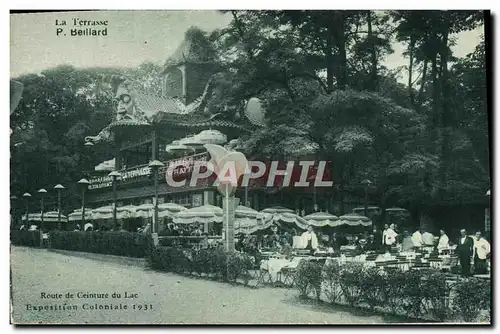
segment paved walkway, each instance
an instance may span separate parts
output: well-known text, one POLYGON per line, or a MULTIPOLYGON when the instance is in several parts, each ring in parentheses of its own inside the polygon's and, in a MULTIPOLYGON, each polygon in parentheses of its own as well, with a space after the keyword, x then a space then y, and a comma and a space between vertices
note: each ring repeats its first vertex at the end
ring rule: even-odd
POLYGON ((380 316, 361 315, 311 303, 306 304, 298 300, 296 290, 292 289, 265 288, 253 289, 221 283, 157 272, 134 267, 63 255, 42 250, 19 247, 11 247, 11 259, 13 306, 13 323, 28 324, 38 323, 63 324, 75 323, 106 324, 132 323, 137 324, 318 324, 366 324, 385 323, 391 321, 380 316), (90 309, 94 307, 108 308, 110 304, 118 309, 90 309), (113 298, 113 293, 119 293, 122 298, 113 298), (74 294, 74 298, 67 298, 67 293, 74 294), (101 298, 87 294, 101 294, 101 298), (125 293, 136 298, 125 298, 125 293))

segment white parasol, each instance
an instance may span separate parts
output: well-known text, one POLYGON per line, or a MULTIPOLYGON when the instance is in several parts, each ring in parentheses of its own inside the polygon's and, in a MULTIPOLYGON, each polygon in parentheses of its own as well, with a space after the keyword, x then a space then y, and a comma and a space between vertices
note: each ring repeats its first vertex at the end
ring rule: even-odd
POLYGON ((206 130, 202 131, 198 134, 194 136, 196 140, 203 142, 203 144, 212 144, 221 145, 226 143, 227 141, 227 136, 221 132, 217 130, 206 130))
POLYGON ((151 218, 153 215, 154 205, 150 203, 145 203, 136 207, 136 211, 135 216, 139 218, 151 218))
POLYGON ((316 212, 303 217, 309 224, 310 224, 317 227, 332 226, 331 227, 339 226, 337 222, 339 218, 338 217, 327 212, 316 212))
MULTIPOLYGON (((82 208, 77 208, 79 209, 76 209, 68 215, 68 220, 71 221, 81 221, 82 215, 82 208)), ((92 218, 92 210, 87 208, 85 211, 85 220, 91 220, 92 218)))
POLYGON ((223 212, 222 208, 215 206, 207 204, 205 205, 178 212, 179 213, 175 214, 173 219, 174 223, 182 224, 203 223, 214 223, 212 222, 223 223, 223 212))
POLYGON ((274 214, 277 213, 294 213, 294 211, 290 209, 284 207, 278 206, 274 206, 276 207, 267 208, 261 211, 264 213, 274 214))
POLYGON ((358 225, 365 226, 369 226, 373 223, 372 222, 368 217, 354 214, 349 214, 341 216, 340 216, 338 222, 337 220, 338 226, 341 225, 360 226, 358 225))
POLYGON ((92 214, 91 215, 92 219, 96 220, 101 219, 111 219, 113 216, 113 206, 109 205, 107 206, 103 206, 92 210, 92 214))
POLYGON ((158 212, 159 210, 158 217, 161 218, 168 217, 173 218, 176 213, 187 210, 184 206, 174 203, 163 203, 158 205, 158 212))
POLYGON ((136 217, 137 206, 131 205, 126 205, 128 206, 117 207, 117 219, 121 219, 134 218, 136 217))

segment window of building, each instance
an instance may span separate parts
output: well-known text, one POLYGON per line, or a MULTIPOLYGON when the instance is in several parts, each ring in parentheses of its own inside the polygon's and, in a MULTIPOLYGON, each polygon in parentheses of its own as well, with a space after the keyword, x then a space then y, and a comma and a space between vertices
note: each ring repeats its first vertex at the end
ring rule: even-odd
POLYGON ((183 96, 183 75, 181 70, 179 69, 173 69, 166 75, 165 82, 165 95, 168 97, 179 97, 179 98, 183 96))

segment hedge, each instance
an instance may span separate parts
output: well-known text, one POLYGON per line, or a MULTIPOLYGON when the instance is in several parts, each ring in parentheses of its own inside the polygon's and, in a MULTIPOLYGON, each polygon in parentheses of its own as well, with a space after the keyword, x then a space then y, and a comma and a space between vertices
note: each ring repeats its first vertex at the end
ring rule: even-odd
POLYGON ((10 233, 11 243, 14 245, 19 246, 40 247, 40 231, 15 230, 11 230, 10 233))
POLYGON ((172 247, 157 246, 152 251, 148 259, 149 266, 153 269, 192 276, 203 277, 216 280, 233 283, 241 280, 243 284, 247 285, 251 278, 249 271, 254 267, 253 259, 247 253, 227 253, 221 249, 217 248, 207 249, 183 249, 172 247))
POLYGON ((150 237, 146 234, 126 232, 101 232, 59 231, 51 231, 49 234, 51 248, 76 251, 134 257, 146 257, 150 248, 150 237))
POLYGON ((408 318, 427 319, 437 321, 458 319, 468 322, 476 321, 480 313, 486 311, 490 314, 491 286, 491 281, 474 278, 461 278, 456 282, 450 281, 445 273, 435 270, 416 270, 404 271, 397 269, 393 269, 388 272, 376 267, 365 267, 361 264, 339 264, 334 262, 324 265, 311 261, 302 261, 297 268, 295 286, 302 297, 308 296, 312 293, 319 300, 323 294, 329 303, 336 304, 346 304, 352 307, 368 308, 372 310, 377 309, 385 313, 403 315, 408 318))

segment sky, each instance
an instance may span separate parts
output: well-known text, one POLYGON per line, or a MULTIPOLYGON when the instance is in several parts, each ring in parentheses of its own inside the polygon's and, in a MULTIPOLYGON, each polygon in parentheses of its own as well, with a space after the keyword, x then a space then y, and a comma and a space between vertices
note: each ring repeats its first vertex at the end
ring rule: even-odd
MULTIPOLYGON (((135 67, 146 61, 162 63, 172 54, 182 41, 186 30, 193 25, 207 31, 225 27, 231 20, 231 15, 212 11, 100 11, 98 12, 68 12, 25 14, 10 14, 10 21, 10 74, 12 78, 27 73, 38 73, 45 69, 68 63, 76 67, 135 67), (69 36, 75 18, 81 20, 108 21, 107 36, 69 36), (57 36, 57 28, 64 30, 57 36), (61 25, 64 19, 66 26, 61 25)), ((457 36, 457 44, 452 49, 455 56, 462 57, 473 51, 484 29, 481 27, 476 30, 462 33, 457 36)), ((397 44, 393 46, 395 52, 386 58, 384 65, 391 69, 408 64, 408 60, 403 57, 404 45, 397 44)), ((406 82, 405 73, 399 80, 406 82)))

